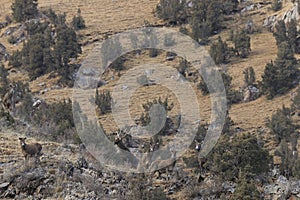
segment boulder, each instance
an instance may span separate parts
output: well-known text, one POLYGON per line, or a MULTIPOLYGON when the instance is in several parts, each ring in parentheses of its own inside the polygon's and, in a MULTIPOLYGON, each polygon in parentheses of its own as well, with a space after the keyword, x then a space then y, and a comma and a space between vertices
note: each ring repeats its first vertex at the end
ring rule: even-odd
POLYGON ((286 21, 284 22, 286 23, 290 22, 292 19, 299 20, 300 18, 298 11, 298 3, 296 2, 293 7, 283 14, 285 15, 282 16, 282 20, 286 21))

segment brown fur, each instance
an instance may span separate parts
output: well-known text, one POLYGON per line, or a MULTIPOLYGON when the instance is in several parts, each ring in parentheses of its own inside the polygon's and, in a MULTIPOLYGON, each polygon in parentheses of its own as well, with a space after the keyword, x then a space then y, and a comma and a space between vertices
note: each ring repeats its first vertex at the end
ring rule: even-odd
POLYGON ((25 142, 26 138, 19 138, 22 151, 23 154, 25 158, 25 160, 28 160, 29 156, 33 157, 33 156, 39 159, 40 154, 41 156, 42 145, 38 143, 26 144, 25 142))

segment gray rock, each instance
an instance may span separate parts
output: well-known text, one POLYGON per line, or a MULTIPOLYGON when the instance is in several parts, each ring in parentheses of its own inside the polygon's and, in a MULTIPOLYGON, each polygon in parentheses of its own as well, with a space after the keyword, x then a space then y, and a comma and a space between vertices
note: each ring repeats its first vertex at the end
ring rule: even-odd
POLYGON ((0 186, 0 190, 7 188, 10 184, 9 182, 3 182, 5 183, 1 183, 0 186))

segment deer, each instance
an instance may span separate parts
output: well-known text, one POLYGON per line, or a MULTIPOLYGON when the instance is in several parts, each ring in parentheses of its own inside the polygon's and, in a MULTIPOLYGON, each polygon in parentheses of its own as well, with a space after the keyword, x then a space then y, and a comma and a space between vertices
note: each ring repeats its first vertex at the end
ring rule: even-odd
POLYGON ((117 137, 115 139, 114 144, 118 146, 120 149, 130 152, 130 151, 123 142, 123 139, 127 137, 128 135, 129 134, 124 134, 124 132, 122 136, 122 131, 120 130, 116 133, 117 137))
POLYGON ((195 139, 194 141, 195 143, 195 150, 199 152, 202 148, 203 144, 203 141, 199 142, 199 141, 195 139))
POLYGON ((23 154, 25 158, 25 161, 27 161, 30 155, 31 156, 35 156, 37 162, 38 160, 39 162, 39 156, 43 155, 42 154, 41 149, 42 151, 42 145, 38 143, 34 143, 28 144, 25 143, 26 137, 25 138, 21 138, 21 137, 19 138, 22 151, 23 154))
POLYGON ((149 171, 154 173, 153 174, 155 174, 157 171, 158 173, 158 177, 160 177, 162 172, 162 170, 166 170, 167 174, 169 175, 174 169, 176 162, 176 151, 174 150, 170 150, 171 154, 171 157, 169 159, 163 160, 159 160, 159 159, 154 161, 150 164, 149 171))

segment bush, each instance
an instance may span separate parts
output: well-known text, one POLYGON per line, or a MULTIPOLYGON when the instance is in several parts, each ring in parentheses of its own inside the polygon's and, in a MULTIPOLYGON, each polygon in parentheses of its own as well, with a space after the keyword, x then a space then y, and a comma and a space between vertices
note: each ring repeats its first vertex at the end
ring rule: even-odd
POLYGON ((273 0, 272 4, 272 8, 274 11, 278 11, 282 9, 282 0, 273 0))
MULTIPOLYGON (((49 20, 42 22, 34 23, 36 22, 30 22, 26 23, 26 29, 31 37, 25 42, 21 51, 15 51, 9 60, 9 65, 16 67, 23 65, 28 70, 30 79, 32 80, 40 76, 50 72, 55 71, 61 76, 60 82, 69 84, 69 80, 73 81, 72 75, 76 67, 74 64, 70 63, 71 59, 76 59, 81 52, 81 45, 78 43, 76 34, 74 30, 66 25, 65 15, 57 15, 51 10, 44 13, 49 14, 49 20), (55 29, 50 28, 50 24, 52 21, 51 27, 55 26, 55 29), (52 36, 56 34, 56 38, 52 36)), ((15 42, 13 37, 10 42, 15 42)))
POLYGON ((294 56, 293 51, 290 45, 286 42, 281 42, 279 46, 277 57, 274 63, 272 62, 268 63, 265 68, 264 73, 262 76, 262 80, 261 84, 262 90, 267 96, 270 100, 279 94, 284 94, 292 88, 295 87, 295 81, 297 80, 299 73, 298 64, 296 59, 294 56))
POLYGON ((85 22, 82 16, 81 15, 81 11, 82 10, 78 9, 77 14, 77 16, 74 16, 71 23, 72 23, 73 28, 76 30, 84 29, 86 27, 85 22))
POLYGON ((14 1, 11 7, 12 9, 13 18, 18 22, 27 21, 25 20, 31 19, 36 17, 38 13, 37 4, 38 6, 37 0, 14 0, 14 1))
POLYGON ((295 132, 296 128, 296 127, 293 123, 290 117, 290 111, 287 107, 286 109, 283 105, 283 108, 276 111, 267 122, 266 125, 270 130, 272 134, 274 134, 276 138, 278 144, 284 139, 288 141, 293 133, 295 132))
POLYGON ((251 49, 250 38, 246 33, 245 31, 241 31, 241 32, 234 36, 234 37, 233 41, 235 50, 237 54, 240 58, 245 58, 249 56, 251 49))
POLYGON ((227 43, 222 41, 221 37, 218 37, 218 41, 215 43, 211 45, 210 52, 211 57, 212 57, 216 64, 228 63, 228 60, 230 56, 230 51, 227 44, 225 44, 227 43))
POLYGON ((185 1, 181 1, 179 2, 176 0, 160 0, 160 1, 156 8, 156 12, 159 18, 160 18, 167 21, 171 24, 181 24, 186 22, 187 18, 187 14, 185 5, 185 1))
MULTIPOLYGON (((143 107, 145 112, 140 115, 139 122, 140 122, 142 126, 147 126, 150 122, 151 118, 150 117, 150 110, 152 107, 152 106, 157 104, 161 105, 164 109, 167 115, 167 112, 172 110, 174 105, 172 102, 171 105, 168 101, 168 98, 165 98, 165 100, 163 102, 160 97, 158 99, 154 99, 151 103, 151 101, 149 101, 141 106, 143 107)), ((155 108, 151 114, 153 114, 152 125, 155 126, 155 127, 148 127, 151 129, 150 131, 156 128, 157 125, 160 125, 163 119, 161 118, 166 116, 162 116, 160 112, 161 111, 160 108, 156 107, 153 108, 155 108)), ((173 125, 173 123, 171 119, 169 118, 167 118, 165 123, 163 126, 163 127, 158 134, 162 135, 166 134, 170 130, 173 125)))
POLYGON ((243 96, 242 92, 241 92, 237 90, 230 89, 227 93, 226 95, 227 95, 228 102, 227 102, 229 105, 238 103, 242 101, 243 100, 243 96))
POLYGON ((11 44, 16 44, 17 42, 17 38, 16 37, 12 35, 12 37, 11 35, 8 39, 8 42, 11 44))
POLYGON ((204 164, 206 168, 210 169, 210 171, 219 176, 225 180, 234 180, 240 177, 241 174, 246 174, 251 177, 269 172, 269 166, 272 160, 268 152, 260 147, 257 142, 257 138, 249 134, 243 134, 241 135, 236 135, 231 139, 225 135, 220 138, 217 144, 214 148, 210 153, 208 157, 208 161, 204 164))
POLYGON ((231 198, 233 200, 259 200, 261 199, 259 190, 258 190, 253 182, 248 182, 245 180, 241 180, 237 185, 236 189, 231 198))
POLYGON ((98 89, 96 91, 95 103, 97 106, 101 115, 103 115, 111 112, 112 106, 112 98, 109 90, 103 91, 103 92, 99 94, 98 89))
POLYGON ((209 91, 207 85, 202 78, 201 81, 197 84, 197 88, 200 90, 203 95, 208 95, 209 93, 209 91))
POLYGON ((249 86, 254 84, 255 82, 255 73, 253 67, 249 67, 247 68, 243 71, 244 77, 244 82, 246 86, 249 86))
POLYGON ((2 98, 6 93, 9 86, 8 83, 9 85, 8 77, 7 79, 8 73, 8 72, 2 63, 1 65, 0 63, 0 98, 2 98))
POLYGON ((154 48, 150 48, 149 51, 149 57, 153 58, 158 56, 159 52, 159 50, 154 48))
POLYGON ((101 48, 101 53, 103 66, 107 66, 111 65, 112 68, 116 70, 120 71, 124 69, 124 60, 125 60, 122 56, 120 57, 122 50, 122 46, 118 38, 114 39, 116 40, 109 39, 104 41, 101 48), (115 61, 114 59, 117 57, 117 58, 115 61))
POLYGON ((71 100, 63 100, 65 101, 41 105, 38 109, 34 111, 31 120, 34 125, 45 132, 43 136, 49 139, 54 140, 60 140, 65 139, 69 140, 74 140, 78 139, 76 135, 75 128, 75 124, 73 119, 72 108, 72 104, 71 100))
POLYGON ((11 66, 16 67, 20 67, 22 64, 22 53, 18 50, 16 51, 12 52, 14 53, 9 57, 9 63, 7 63, 11 66))
POLYGON ((196 156, 188 157, 183 157, 183 160, 187 168, 194 168, 199 167, 199 163, 197 155, 196 156))
POLYGON ((132 179, 129 183, 129 188, 130 192, 127 198, 125 199, 132 200, 140 199, 143 200, 169 200, 169 199, 161 188, 157 188, 150 190, 147 187, 146 180, 150 177, 147 177, 143 174, 139 174, 141 175, 138 175, 137 179, 132 179))

